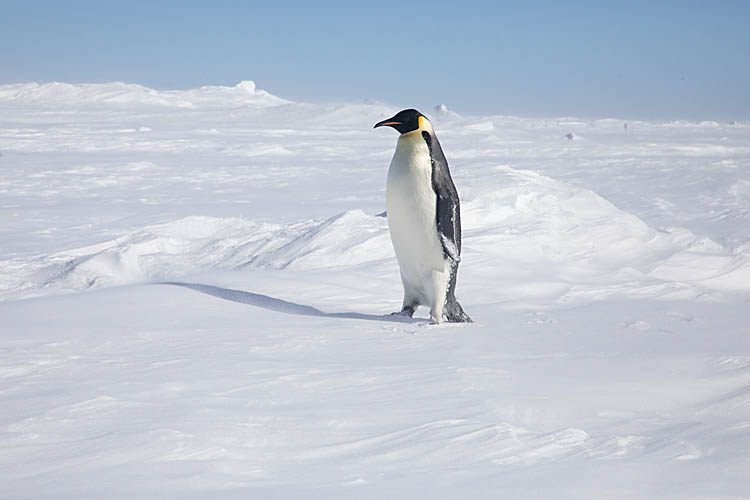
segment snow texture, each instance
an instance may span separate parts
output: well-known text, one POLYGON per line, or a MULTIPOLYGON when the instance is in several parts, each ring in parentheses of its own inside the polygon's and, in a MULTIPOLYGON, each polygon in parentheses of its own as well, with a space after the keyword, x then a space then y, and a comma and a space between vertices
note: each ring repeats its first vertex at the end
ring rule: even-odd
POLYGON ((412 318, 388 315, 401 307, 401 282, 383 214, 385 179, 396 136, 372 132, 372 124, 398 111, 381 103, 315 105, 284 100, 243 82, 235 86, 161 92, 132 84, 0 84, 0 490, 4 499, 195 498, 563 498, 682 499, 748 498, 750 459, 750 124, 462 116, 441 104, 430 117, 447 155, 462 201, 463 243, 457 295, 475 324, 429 326, 424 308, 412 318))

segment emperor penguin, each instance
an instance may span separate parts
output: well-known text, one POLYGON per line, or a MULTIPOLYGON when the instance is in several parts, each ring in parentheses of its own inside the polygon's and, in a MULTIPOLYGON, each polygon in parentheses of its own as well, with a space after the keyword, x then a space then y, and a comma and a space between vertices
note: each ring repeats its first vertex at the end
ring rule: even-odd
POLYGON ((411 317, 419 305, 428 306, 432 323, 472 321, 455 298, 456 277, 461 253, 461 230, 459 197, 451 177, 447 161, 430 122, 425 116, 415 109, 406 109, 387 119, 376 123, 373 127, 390 126, 400 133, 387 176, 386 195, 386 212, 391 240, 399 266, 404 292, 402 310, 393 314, 411 317))

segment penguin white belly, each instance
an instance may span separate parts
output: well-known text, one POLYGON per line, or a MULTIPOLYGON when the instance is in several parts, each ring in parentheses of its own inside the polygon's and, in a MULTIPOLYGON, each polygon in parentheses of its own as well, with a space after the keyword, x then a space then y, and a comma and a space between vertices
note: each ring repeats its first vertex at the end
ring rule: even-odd
POLYGON ((436 225, 437 198, 432 186, 432 168, 429 149, 419 133, 400 136, 388 173, 386 192, 386 204, 389 229, 393 246, 400 268, 405 290, 405 305, 410 297, 420 304, 429 306, 434 320, 441 321, 450 272, 450 266, 444 256, 436 225))

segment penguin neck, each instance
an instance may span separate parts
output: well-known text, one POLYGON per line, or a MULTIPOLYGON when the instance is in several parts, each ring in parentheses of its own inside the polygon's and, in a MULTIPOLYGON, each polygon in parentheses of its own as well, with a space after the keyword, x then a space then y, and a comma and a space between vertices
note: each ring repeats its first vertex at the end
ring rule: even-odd
POLYGON ((423 130, 418 129, 413 131, 400 135, 397 142, 396 155, 402 156, 407 155, 421 154, 426 152, 429 156, 429 150, 426 142, 422 134, 423 130))
POLYGON ((428 168, 431 164, 431 158, 429 149, 420 129, 401 135, 398 140, 391 165, 391 169, 400 170, 407 170, 428 168))

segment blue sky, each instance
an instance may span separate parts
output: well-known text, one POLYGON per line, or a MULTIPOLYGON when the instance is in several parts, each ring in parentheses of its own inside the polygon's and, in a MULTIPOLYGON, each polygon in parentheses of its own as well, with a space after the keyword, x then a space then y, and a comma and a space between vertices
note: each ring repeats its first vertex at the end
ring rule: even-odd
POLYGON ((208 84, 233 85, 244 79, 255 80, 259 87, 289 99, 320 102, 376 99, 397 105, 429 108, 440 103, 463 113, 667 119, 750 120, 750 1, 598 1, 480 2, 402 1, 334 2, 126 1, 25 1, 0 1, 3 23, 0 33, 0 83, 64 81, 79 82, 129 81, 160 89, 187 88, 208 84))

